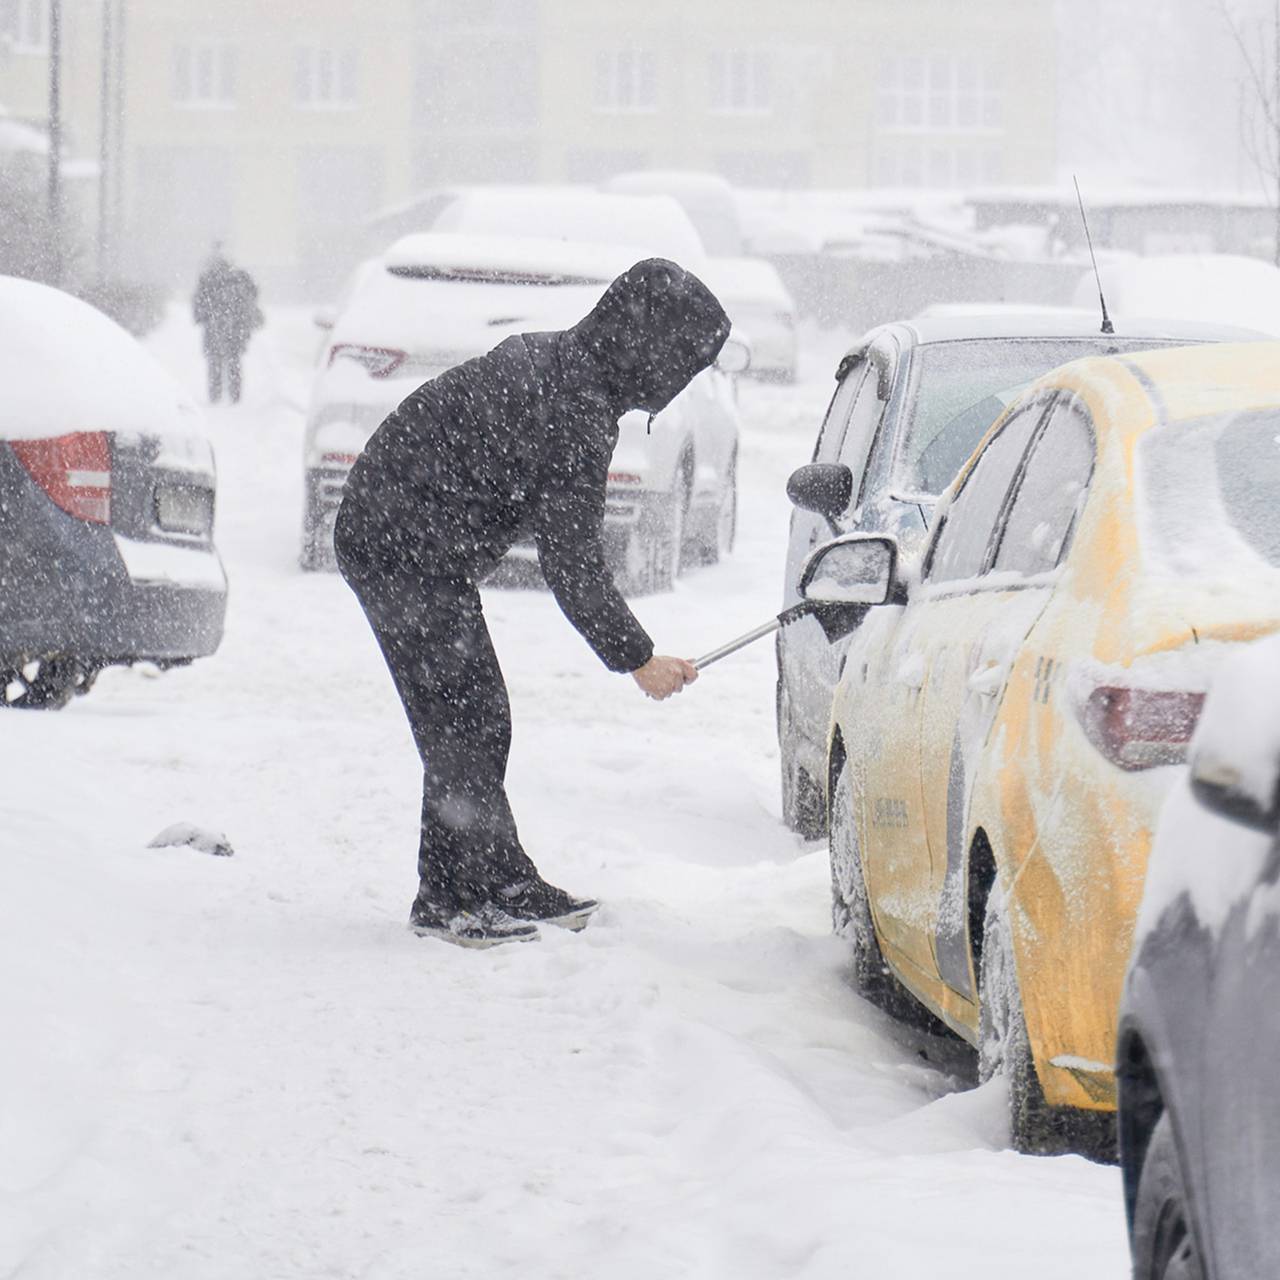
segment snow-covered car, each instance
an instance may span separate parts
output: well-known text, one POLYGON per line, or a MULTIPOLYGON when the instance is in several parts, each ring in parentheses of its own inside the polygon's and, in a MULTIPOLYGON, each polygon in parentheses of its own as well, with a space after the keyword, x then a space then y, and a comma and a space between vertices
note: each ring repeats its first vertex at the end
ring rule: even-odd
POLYGON ((1280 1183, 1280 1116, 1274 1086, 1280 1053, 1280 1018, 1275 997, 1280 947, 1280 637, 1270 637, 1236 654, 1216 672, 1192 743, 1190 772, 1177 782, 1162 810, 1121 1005, 1118 1040, 1120 1158, 1136 1280, 1156 1280, 1173 1275, 1208 1277, 1280 1276, 1280 1239, 1275 1226, 1275 1189, 1280 1183))
POLYGON ((796 318, 794 301, 774 266, 765 259, 744 257, 708 257, 695 269, 721 301, 735 328, 749 344, 751 356, 750 376, 789 384, 795 379, 797 364, 796 318))
MULTIPOLYGON (((348 302, 335 321, 317 371, 304 440, 305 487, 301 563, 308 570, 333 567, 332 528, 348 472, 375 428, 411 391, 447 369, 487 351, 513 333, 564 328, 589 312, 610 281, 632 264, 635 255, 627 248, 522 238, 426 233, 400 240, 379 260, 360 269, 348 302)), ((635 593, 670 589, 682 564, 715 560, 732 546, 736 519, 738 415, 732 375, 720 366, 701 373, 651 424, 643 413, 624 415, 610 473, 606 505, 606 550, 623 588, 635 593)), ((533 558, 531 548, 521 543, 511 553, 513 560, 533 558)), ((723 358, 725 363, 742 349, 736 342, 723 358)))
POLYGON ((666 257, 694 271, 707 252, 692 222, 677 200, 665 195, 626 196, 572 188, 490 186, 459 189, 444 200, 429 227, 430 231, 482 236, 535 238, 629 250, 633 260, 651 256, 666 257))
MULTIPOLYGON (((1249 327, 1273 337, 1280 337, 1280 268, 1258 259, 1228 254, 1168 254, 1116 259, 1101 264, 1099 274, 1107 306, 1115 319, 1143 315, 1161 315, 1205 322, 1249 327)), ((1097 305, 1098 279, 1091 270, 1080 277, 1073 298, 1074 306, 1087 308, 1097 305)))
POLYGON ((1116 1103, 1116 1029, 1120 992, 1160 803, 1186 753, 1212 672, 1237 643, 1280 628, 1280 343, 1180 348, 1076 361, 1029 387, 994 427, 941 501, 919 575, 901 571, 892 534, 849 533, 811 555, 801 585, 809 598, 875 604, 850 647, 834 701, 827 768, 833 915, 852 944, 856 979, 863 993, 900 1011, 926 1010, 978 1048, 981 1078, 1007 1077, 1013 1142, 1021 1150, 1106 1149, 1116 1103))
POLYGON ((640 170, 615 175, 600 185, 606 193, 634 196, 664 195, 676 200, 692 222, 708 254, 716 257, 737 258, 745 252, 745 238, 734 192, 730 183, 719 174, 697 171, 669 170, 640 170))
POLYGON ((0 707, 55 708, 88 691, 103 667, 147 661, 166 668, 214 653, 222 637, 227 582, 213 542, 215 479, 213 455, 195 405, 132 336, 94 308, 63 292, 28 281, 0 276, 0 361, 5 389, 0 417, 0 707))
MULTIPOLYGON (((1209 341, 1232 341, 1261 336, 1244 330, 1167 320, 1137 320, 1118 324, 1116 335, 1101 335, 1096 313, 996 313, 940 317, 888 324, 869 331, 842 359, 836 372, 836 390, 819 431, 810 464, 794 474, 788 488, 797 509, 792 514, 784 580, 784 608, 799 602, 799 579, 807 555, 820 542, 849 531, 886 531, 897 539, 901 553, 910 560, 922 549, 935 502, 995 419, 1027 384, 1056 366, 1081 357, 1209 341)), ((824 795, 827 738, 832 696, 848 642, 832 645, 815 618, 803 618, 782 629, 777 639, 777 728, 780 750, 783 817, 789 827, 813 838, 826 830, 824 795)))

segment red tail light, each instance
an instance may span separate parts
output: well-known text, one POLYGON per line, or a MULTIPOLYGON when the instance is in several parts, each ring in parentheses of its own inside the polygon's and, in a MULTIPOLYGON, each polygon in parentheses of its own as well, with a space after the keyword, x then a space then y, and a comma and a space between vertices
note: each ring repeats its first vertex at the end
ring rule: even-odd
POLYGON ((10 446, 18 460, 34 481, 60 509, 81 520, 104 525, 110 523, 111 473, 111 453, 109 437, 106 432, 82 432, 46 439, 11 441, 10 446))
POLYGON ((1081 711, 1083 728, 1091 743, 1108 759, 1120 767, 1130 771, 1183 762, 1204 702, 1204 693, 1144 689, 1121 686, 1100 686, 1091 692, 1081 711))
POLYGON ((358 459, 358 454, 346 452, 326 452, 321 455, 321 462, 326 465, 352 467, 358 459))
POLYGON ((408 357, 406 352, 401 350, 352 344, 338 344, 331 348, 329 356, 330 367, 340 358, 352 360, 362 365, 372 378, 384 378, 389 377, 404 364, 408 357))

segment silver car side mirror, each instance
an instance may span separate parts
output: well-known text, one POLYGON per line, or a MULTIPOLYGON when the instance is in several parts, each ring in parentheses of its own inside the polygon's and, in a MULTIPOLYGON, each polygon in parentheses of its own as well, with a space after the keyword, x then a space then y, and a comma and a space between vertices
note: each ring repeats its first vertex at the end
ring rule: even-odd
POLYGON ((815 605, 863 605, 870 606, 902 602, 905 598, 904 587, 897 574, 898 549, 896 539, 887 535, 854 533, 841 536, 816 548, 809 556, 802 570, 799 587, 802 598, 815 605))

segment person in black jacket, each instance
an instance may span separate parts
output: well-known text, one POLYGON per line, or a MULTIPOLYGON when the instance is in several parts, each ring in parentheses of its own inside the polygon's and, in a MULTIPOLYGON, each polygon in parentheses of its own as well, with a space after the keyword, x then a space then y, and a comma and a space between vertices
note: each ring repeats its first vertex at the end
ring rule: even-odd
POLYGON ((663 700, 697 677, 687 660, 654 654, 654 646, 615 586, 602 549, 607 476, 621 414, 634 408, 656 414, 715 360, 731 328, 724 310, 703 283, 671 261, 641 261, 612 283, 587 318, 565 331, 517 335, 416 389, 377 429, 349 475, 334 532, 338 566, 366 613, 402 699, 424 767, 418 891, 409 920, 414 931, 473 946, 536 937, 538 922, 581 928, 597 905, 545 882, 521 846, 504 786, 512 723, 506 689, 484 619, 477 586, 519 537, 532 531, 544 576, 564 613, 610 670, 630 673, 647 696, 663 700))
POLYGON ((224 255, 221 244, 216 245, 199 278, 192 303, 193 319, 203 330, 203 345, 207 364, 209 397, 211 404, 220 401, 225 381, 230 401, 239 402, 242 391, 242 361, 253 332, 263 324, 263 316, 259 305, 257 285, 247 271, 232 264, 224 255))

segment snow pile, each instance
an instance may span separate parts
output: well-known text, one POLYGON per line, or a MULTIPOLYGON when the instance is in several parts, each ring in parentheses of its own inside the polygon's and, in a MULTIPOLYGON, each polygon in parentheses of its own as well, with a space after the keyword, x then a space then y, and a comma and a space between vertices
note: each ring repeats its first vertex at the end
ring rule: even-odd
MULTIPOLYGON (((1224 254, 1183 254, 1134 258, 1101 264, 1100 273, 1108 307, 1114 317, 1160 316, 1253 329, 1274 336, 1280 336, 1280 269, 1256 259, 1224 254)), ((1086 308, 1097 302, 1097 281, 1091 271, 1082 275, 1073 296, 1074 306, 1086 308)))

